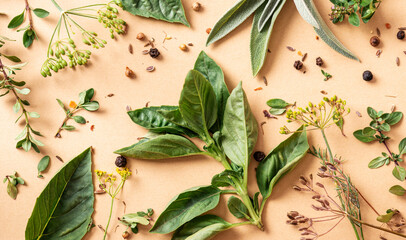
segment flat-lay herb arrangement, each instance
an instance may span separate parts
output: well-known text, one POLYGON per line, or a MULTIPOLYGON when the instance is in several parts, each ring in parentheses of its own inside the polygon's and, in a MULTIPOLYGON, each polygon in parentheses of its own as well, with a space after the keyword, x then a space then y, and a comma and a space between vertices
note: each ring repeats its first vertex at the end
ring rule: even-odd
MULTIPOLYGON (((146 135, 134 138, 130 145, 111 152, 117 155, 112 170, 100 170, 95 167, 94 151, 98 147, 90 147, 66 163, 61 157, 44 154, 40 157, 33 174, 35 180, 47 182, 37 197, 25 227, 25 240, 59 239, 74 240, 83 239, 90 231, 101 231, 102 239, 136 239, 139 232, 146 235, 161 234, 171 240, 197 240, 220 239, 222 232, 238 227, 265 232, 278 230, 269 228, 267 206, 272 204, 275 189, 286 192, 292 190, 279 188, 279 181, 301 170, 296 168, 304 158, 318 159, 319 165, 316 174, 308 173, 299 176, 298 183, 290 184, 294 190, 309 196, 314 217, 302 213, 293 205, 286 206, 286 219, 273 218, 298 230, 298 235, 286 239, 316 240, 326 238, 346 220, 354 231, 354 239, 367 240, 367 229, 379 230, 379 239, 384 240, 389 236, 406 237, 404 230, 406 222, 402 215, 402 206, 394 206, 396 201, 388 201, 389 206, 375 207, 375 199, 364 196, 358 179, 351 178, 359 172, 346 169, 347 158, 352 161, 351 156, 339 156, 340 149, 334 149, 330 143, 333 138, 327 128, 338 127, 339 138, 362 141, 362 151, 382 153, 365 164, 365 168, 375 169, 390 165, 393 177, 391 187, 381 193, 401 201, 406 194, 404 158, 406 151, 406 137, 396 142, 390 137, 401 123, 404 115, 393 104, 391 112, 378 111, 371 107, 366 108, 368 123, 357 110, 358 122, 363 127, 346 136, 344 127, 346 117, 353 113, 350 109, 351 103, 323 90, 321 94, 325 95, 319 103, 310 102, 303 108, 294 95, 271 98, 265 103, 269 108, 261 112, 268 121, 260 122, 250 107, 259 104, 249 99, 241 80, 230 92, 223 69, 202 50, 184 80, 177 105, 159 105, 133 109, 129 105, 120 117, 128 117, 142 130, 149 130, 146 135), (158 168, 165 164, 185 164, 180 158, 192 161, 195 156, 211 160, 213 167, 223 167, 203 185, 186 189, 177 194, 164 192, 173 197, 161 212, 155 212, 153 207, 126 212, 126 200, 122 194, 130 190, 128 185, 136 180, 138 171, 129 162, 134 162, 140 170, 146 161, 158 168), (281 127, 279 133, 287 136, 283 141, 276 143, 268 154, 257 150, 259 136, 267 134, 263 125, 286 117, 288 124, 281 127), (47 176, 52 167, 54 158, 64 163, 53 176, 47 176), (105 219, 97 219, 92 215, 100 209, 109 214, 105 219), (311 137, 318 133, 323 137, 322 147, 311 137), (375 220, 365 217, 366 208, 377 216, 375 220), (95 199, 105 199, 109 206, 103 206, 95 199), (119 204, 124 205, 124 212, 115 211, 119 204), (251 174, 254 167, 255 177, 251 174)), ((84 3, 66 10, 63 1, 49 0, 49 9, 35 8, 31 0, 23 0, 19 14, 12 16, 0 12, 1 17, 8 16, 7 28, 22 33, 22 44, 27 54, 43 40, 47 43, 46 56, 38 74, 46 78, 66 68, 86 67, 90 60, 98 67, 90 49, 100 49, 107 45, 106 39, 88 27, 87 23, 97 21, 104 27, 114 46, 119 35, 123 38, 130 29, 123 17, 132 15, 165 22, 186 29, 194 24, 188 20, 189 9, 185 9, 181 0, 110 0, 92 4, 84 3), (35 24, 38 20, 49 24, 51 31, 49 40, 39 34, 35 24), (57 14, 56 23, 47 22, 52 14, 57 14)), ((29 86, 18 74, 30 60, 29 54, 14 56, 10 45, 16 41, 0 34, 0 96, 12 102, 12 109, 16 116, 15 124, 23 129, 16 138, 16 148, 39 153, 45 146, 40 140, 50 137, 55 141, 64 141, 63 135, 89 123, 89 116, 95 117, 107 108, 94 88, 83 88, 76 100, 58 98, 53 102, 61 107, 61 120, 55 128, 52 136, 44 136, 33 128, 40 117, 28 100, 29 86)), ((287 0, 238 0, 213 26, 206 29, 208 47, 224 38, 252 16, 252 23, 249 48, 252 75, 258 76, 270 51, 268 47, 279 14, 288 14, 283 8, 287 0)), ((383 5, 382 0, 331 0, 327 16, 321 16, 313 0, 293 0, 298 13, 315 29, 316 39, 322 39, 329 47, 348 58, 359 61, 358 57, 345 47, 332 32, 323 19, 329 18, 337 27, 341 24, 350 24, 355 28, 368 23, 383 5)), ((142 32, 135 35, 136 46, 128 45, 128 54, 135 54, 138 49, 151 60, 157 62, 171 51, 163 43, 176 38, 163 31, 165 35, 162 43, 142 32)), ((18 202, 23 195, 25 188, 33 186, 25 171, 9 169, 3 179, 4 193, 8 201, 18 202)), ((305 61, 308 54, 297 51, 301 59, 294 62, 295 73, 317 68, 319 82, 327 83, 337 80, 326 67, 324 57, 317 57, 312 68, 305 61)), ((380 59, 383 31, 375 28, 369 41, 370 47, 377 48, 376 57, 380 59)), ((136 67, 126 66, 122 78, 139 80, 136 67)), ((363 69, 361 75, 365 85, 377 80, 372 71, 363 69)), ((177 49, 185 54, 194 50, 192 42, 182 42, 177 49)), ((195 1, 190 7, 190 13, 204 12, 205 5, 195 1)), ((404 41, 406 27, 398 27, 396 39, 404 41)), ((145 70, 153 74, 157 66, 144 66, 145 70)), ((236 232, 243 239, 249 239, 250 235, 236 232)), ((401 61, 397 56, 394 62, 399 68, 401 61)), ((296 52, 295 47, 287 46, 289 52, 296 52)), ((78 149, 69 149, 70 154, 78 153, 78 149)), ((268 79, 263 75, 264 84, 268 87, 268 79)), ((385 23, 385 28, 390 30, 391 24, 385 23)), ((264 90, 260 86, 253 91, 264 90)), ((111 93, 104 98, 115 96, 111 93)))

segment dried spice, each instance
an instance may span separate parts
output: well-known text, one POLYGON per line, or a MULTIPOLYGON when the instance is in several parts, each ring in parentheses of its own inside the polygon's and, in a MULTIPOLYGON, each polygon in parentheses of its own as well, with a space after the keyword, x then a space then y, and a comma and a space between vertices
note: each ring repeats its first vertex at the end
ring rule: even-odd
POLYGON ((296 51, 293 47, 289 46, 287 46, 287 49, 291 51, 296 51))
POLYGON ((386 23, 385 26, 388 30, 389 29, 391 28, 391 24, 390 23, 386 23))
POLYGON ((56 157, 60 162, 64 163, 63 159, 59 156, 56 156, 56 157))
POLYGON ((306 59, 308 54, 306 53, 305 53, 302 58, 301 60, 303 63, 306 59))
POLYGON ((128 49, 129 53, 132 54, 133 54, 133 48, 132 44, 129 44, 128 49))
POLYGON ((149 50, 143 50, 142 53, 144 55, 148 55, 149 54, 149 50))
POLYGON ((371 71, 367 70, 363 72, 363 79, 366 81, 371 81, 373 79, 373 75, 371 71))
POLYGON ((398 56, 396 59, 396 65, 399 66, 400 66, 400 60, 398 56))
POLYGON ((118 167, 126 167, 127 163, 127 159, 123 156, 118 156, 115 161, 115 165, 118 167))
POLYGON ((108 94, 107 97, 113 97, 115 95, 112 93, 110 94, 108 94))
POLYGON ((323 91, 322 89, 321 94, 325 95, 329 94, 324 90, 323 91))
POLYGON ((153 58, 157 58, 160 54, 159 50, 156 48, 150 48, 149 53, 149 55, 153 58))
POLYGON ((136 37, 138 40, 144 40, 145 36, 143 33, 138 33, 136 37))
POLYGON ((127 66, 125 72, 125 76, 126 76, 130 78, 132 78, 134 76, 134 72, 128 67, 127 66))
POLYGON ((293 66, 294 66, 295 69, 300 70, 303 68, 303 64, 300 60, 296 60, 298 61, 295 61, 293 66))
POLYGON ((316 65, 321 67, 321 65, 322 67, 324 63, 321 57, 317 57, 319 58, 316 58, 316 65))
POLYGON ((379 49, 378 51, 377 49, 376 56, 379 58, 381 56, 382 52, 383 51, 379 49))
POLYGON ((186 45, 190 46, 194 46, 194 44, 193 43, 189 43, 186 45))
POLYGON ((91 125, 90 130, 93 131, 94 131, 95 127, 95 125, 91 125))
POLYGON ((149 72, 153 72, 155 69, 155 67, 154 66, 150 66, 145 69, 149 72))
POLYGON ((263 75, 263 79, 265 86, 268 86, 268 81, 266 77, 264 76, 263 75))
POLYGON ((212 29, 213 28, 207 28, 206 31, 207 34, 210 34, 212 29))
POLYGON ((181 44, 179 47, 179 49, 183 51, 187 51, 188 48, 187 48, 186 44, 181 44))
POLYGON ((257 87, 259 88, 255 88, 254 91, 264 90, 263 89, 262 87, 257 87))
POLYGON ((356 111, 356 113, 358 117, 362 117, 361 113, 358 111, 356 111))
POLYGON ((254 159, 258 162, 261 162, 266 156, 264 152, 260 151, 256 151, 253 155, 254 159))
POLYGON ((192 6, 192 9, 195 11, 200 11, 201 7, 201 3, 197 2, 194 2, 192 6))
POLYGON ((381 32, 379 28, 376 28, 377 36, 380 37, 381 36, 381 32))
POLYGON ((380 40, 377 36, 373 36, 372 38, 371 36, 370 42, 371 46, 376 47, 380 44, 380 40))
POLYGON ((404 30, 400 30, 397 34, 397 39, 402 40, 405 38, 405 31, 404 30))

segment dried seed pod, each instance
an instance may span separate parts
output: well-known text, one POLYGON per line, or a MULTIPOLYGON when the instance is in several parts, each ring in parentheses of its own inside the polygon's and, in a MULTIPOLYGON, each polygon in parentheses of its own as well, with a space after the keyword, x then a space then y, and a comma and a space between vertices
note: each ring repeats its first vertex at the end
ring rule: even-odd
POLYGON ((293 221, 295 218, 295 217, 299 216, 299 213, 296 211, 291 211, 287 213, 288 218, 292 219, 293 221))
POLYGON ((141 32, 139 33, 138 33, 136 38, 139 40, 143 40, 145 37, 145 35, 141 32))
POLYGON ((123 239, 128 239, 130 235, 127 231, 124 231, 122 235, 123 239))
POLYGON ((316 65, 321 67, 321 65, 322 67, 324 63, 321 57, 317 57, 319 58, 316 58, 316 65))
POLYGON ((154 66, 150 66, 145 69, 149 72, 153 72, 155 69, 155 67, 154 66))
POLYGON ((130 44, 129 43, 128 50, 130 54, 133 54, 133 46, 130 44))
POLYGON ((192 6, 192 9, 195 11, 200 11, 201 8, 201 4, 198 2, 194 2, 192 6))
POLYGON ((316 185, 321 188, 324 188, 324 185, 318 182, 317 181, 316 185))
POLYGON ((296 60, 298 61, 295 61, 293 66, 294 66, 295 69, 300 70, 303 68, 303 64, 300 60, 296 60))
POLYGON ((128 67, 126 67, 125 75, 130 78, 134 76, 134 72, 128 67))

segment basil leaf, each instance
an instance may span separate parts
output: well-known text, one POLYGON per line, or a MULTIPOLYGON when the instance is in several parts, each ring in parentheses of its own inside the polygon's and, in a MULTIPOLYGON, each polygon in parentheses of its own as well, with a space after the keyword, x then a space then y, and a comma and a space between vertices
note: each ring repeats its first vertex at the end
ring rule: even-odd
POLYGON ((403 138, 399 144, 399 156, 401 156, 406 153, 406 138, 404 138, 404 140, 403 138))
POLYGON ((153 132, 160 133, 184 134, 188 131, 188 130, 173 123, 164 117, 159 111, 170 111, 180 109, 176 106, 160 106, 158 107, 148 107, 127 112, 133 122, 153 132))
POLYGON ((8 28, 11 29, 15 28, 19 26, 23 23, 24 19, 25 9, 22 13, 16 16, 12 19, 8 25, 8 28))
POLYGON ((188 126, 186 122, 183 118, 180 112, 179 107, 176 108, 178 109, 170 110, 158 110, 157 112, 170 122, 182 128, 185 134, 189 136, 190 137, 197 137, 198 135, 188 126))
POLYGON ((129 12, 134 15, 136 15, 148 18, 152 17, 158 20, 161 20, 173 23, 174 22, 178 22, 190 27, 190 25, 186 18, 183 6, 181 0, 121 0, 124 10, 129 12))
POLYGON ((261 161, 257 169, 256 175, 257 179, 257 183, 260 191, 265 200, 267 198, 271 195, 272 190, 274 186, 279 180, 282 177, 294 168, 295 168, 298 163, 306 154, 309 148, 306 130, 303 126, 297 130, 297 132, 292 135, 287 139, 281 143, 270 152, 265 159, 261 161))
POLYGON ((257 9, 266 1, 264 0, 240 0, 237 4, 227 11, 227 13, 220 18, 211 31, 208 37, 206 44, 207 46, 219 40, 225 36, 232 31, 248 18, 257 9))
POLYGON ((404 168, 400 166, 396 165, 393 170, 392 172, 393 176, 396 176, 394 177, 401 181, 404 181, 406 177, 406 172, 405 168, 404 168))
POLYGON ((127 157, 142 159, 162 159, 179 157, 195 155, 204 154, 196 145, 186 138, 181 136, 175 135, 168 134, 164 135, 161 135, 155 138, 149 139, 145 139, 131 146, 115 151, 114 153, 127 157))
POLYGON ((387 159, 388 158, 380 156, 372 160, 371 161, 368 165, 369 168, 374 169, 378 168, 384 165, 387 159))
POLYGON ((79 94, 79 101, 78 105, 81 105, 85 103, 90 102, 91 98, 92 99, 94 95, 94 89, 92 88, 89 89, 80 93, 79 94))
POLYGON ((80 106, 84 109, 88 111, 97 111, 99 108, 99 103, 96 101, 91 101, 93 102, 88 102, 81 105, 80 106))
POLYGON ((218 116, 217 123, 212 127, 211 132, 215 132, 219 130, 222 125, 222 121, 227 100, 230 95, 228 88, 224 81, 224 75, 222 69, 217 65, 215 61, 208 56, 203 50, 199 55, 195 63, 194 69, 198 71, 209 81, 213 88, 214 92, 216 96, 218 108, 218 116))
POLYGON ((398 185, 396 185, 392 186, 389 190, 389 192, 398 196, 402 196, 406 194, 406 188, 405 190, 402 186, 398 185))
POLYGON ((171 240, 203 240, 210 239, 220 232, 229 229, 232 225, 219 217, 214 215, 202 215, 204 216, 199 216, 195 218, 189 222, 185 224, 174 233, 171 240))
POLYGON ((72 160, 66 163, 62 169, 53 177, 37 199, 32 214, 28 221, 25 232, 25 239, 35 240, 44 239, 57 239, 61 240, 80 239, 86 234, 89 223, 91 223, 91 216, 94 210, 94 188, 92 178, 91 163, 92 165, 91 149, 89 148, 72 160))
POLYGON ((249 161, 258 136, 258 124, 254 116, 251 111, 246 95, 242 88, 242 83, 240 82, 238 86, 233 90, 229 98, 228 98, 224 116, 224 123, 221 131, 222 135, 222 144, 224 151, 230 160, 235 164, 243 168, 248 167, 249 161))
POLYGON ((386 123, 390 125, 394 125, 398 123, 403 117, 403 113, 401 112, 394 112, 388 115, 390 116, 385 120, 385 124, 386 123))
POLYGON ((276 20, 286 1, 287 0, 282 0, 278 6, 272 14, 272 19, 268 20, 261 31, 258 30, 259 22, 260 17, 266 12, 264 12, 265 4, 256 10, 251 31, 250 44, 250 50, 252 73, 255 77, 261 69, 265 61, 266 56, 268 52, 268 46, 272 31, 276 20))
POLYGON ((365 142, 363 143, 368 143, 376 140, 376 138, 374 136, 366 135, 363 134, 363 130, 358 130, 353 133, 354 137, 358 139, 360 141, 365 142))
POLYGON ((242 218, 250 219, 247 207, 244 204, 239 198, 232 196, 231 196, 228 201, 227 205, 230 212, 231 213, 237 218, 241 219, 242 218))
POLYGON ((285 108, 291 104, 281 99, 271 99, 267 101, 267 105, 272 108, 278 108, 280 109, 285 108))
POLYGON ((86 124, 86 121, 84 117, 80 116, 74 116, 72 117, 76 123, 82 124, 86 124))
POLYGON ((294 0, 296 7, 303 19, 313 26, 316 32, 324 42, 336 51, 341 54, 351 59, 359 61, 359 59, 340 42, 331 31, 326 24, 320 15, 315 6, 313 0, 294 0))
POLYGON ((37 8, 33 10, 33 12, 36 16, 40 18, 44 18, 48 16, 49 14, 49 12, 45 10, 40 8, 37 8))
POLYGON ((348 18, 349 23, 353 25, 354 26, 358 26, 356 27, 360 26, 360 20, 358 16, 354 11, 353 14, 352 12, 349 16, 349 20, 348 18))
POLYGON ((195 70, 191 70, 186 77, 179 102, 180 111, 184 119, 187 123, 190 128, 204 138, 208 135, 208 129, 210 129, 217 120, 217 102, 215 94, 213 88, 207 79, 199 72, 195 70))
POLYGON ((177 229, 184 224, 196 217, 206 212, 211 210, 217 206, 219 202, 220 196, 220 189, 212 186, 205 186, 203 187, 196 187, 188 190, 180 194, 173 198, 166 208, 158 218, 155 223, 149 232, 155 233, 159 233, 164 234, 169 233, 177 229))
POLYGON ((50 157, 48 156, 44 156, 40 161, 38 164, 37 168, 38 172, 38 175, 40 175, 40 173, 46 170, 49 165, 50 161, 50 157))
POLYGON ((234 182, 232 178, 233 177, 236 179, 241 179, 241 175, 236 172, 232 170, 226 170, 216 175, 212 178, 211 183, 214 186, 219 187, 223 187, 234 186, 234 182))

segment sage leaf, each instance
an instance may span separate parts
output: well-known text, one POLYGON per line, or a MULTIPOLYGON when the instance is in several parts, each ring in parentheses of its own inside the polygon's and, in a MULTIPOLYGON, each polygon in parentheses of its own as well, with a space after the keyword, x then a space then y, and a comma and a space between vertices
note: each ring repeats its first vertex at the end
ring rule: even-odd
POLYGON ((392 186, 389 190, 389 192, 398 196, 402 196, 406 194, 406 188, 405 190, 402 186, 398 185, 396 185, 392 186))
POLYGON ((36 16, 40 18, 44 18, 48 16, 49 14, 49 12, 45 10, 40 8, 37 8, 33 10, 33 12, 36 16))
POLYGON ((394 177, 401 181, 404 181, 406 177, 406 172, 405 168, 404 168, 400 166, 396 165, 393 170, 392 172, 394 177))
POLYGON ((266 22, 261 31, 258 30, 259 20, 263 14, 265 14, 264 7, 265 9, 265 4, 256 10, 254 17, 253 24, 251 31, 250 44, 250 53, 252 72, 253 76, 257 75, 263 66, 268 52, 268 46, 272 31, 276 20, 286 1, 287 0, 282 0, 274 11, 275 12, 267 13, 272 15, 271 19, 266 22))
POLYGON ((213 133, 219 130, 222 123, 225 108, 227 100, 230 94, 227 86, 224 81, 224 75, 222 69, 217 65, 215 61, 208 56, 203 50, 199 55, 194 65, 194 69, 198 71, 209 81, 213 88, 214 92, 216 96, 218 109, 218 116, 217 123, 210 129, 213 133))
POLYGON ((353 133, 353 134, 355 138, 356 138, 360 141, 365 142, 363 143, 368 143, 376 140, 376 138, 372 135, 373 136, 369 135, 365 135, 363 134, 363 130, 358 130, 353 133))
POLYGON ((397 124, 403 117, 403 113, 401 112, 394 112, 388 115, 390 116, 385 120, 385 124, 386 123, 392 126, 393 125, 397 124))
POLYGON ((369 168, 374 169, 378 168, 384 165, 387 159, 386 157, 379 156, 372 160, 371 161, 368 165, 369 168))
POLYGON ((226 14, 221 17, 212 29, 208 37, 206 44, 207 46, 219 40, 225 36, 236 28, 258 9, 266 0, 240 0, 240 1, 229 10, 228 10, 226 14))
POLYGON ((306 154, 309 148, 307 137, 306 129, 302 126, 292 135, 287 139, 281 143, 276 147, 267 155, 265 159, 261 161, 257 169, 256 175, 257 181, 258 186, 262 196, 266 199, 270 196, 273 188, 278 181, 282 177, 290 171, 295 168, 298 163, 306 154))
POLYGON ((161 111, 166 111, 179 110, 178 106, 161 106, 157 107, 148 107, 127 112, 133 122, 153 132, 160 133, 184 134, 189 131, 188 130, 173 123, 164 117, 161 113, 161 111))
POLYGON ((247 207, 244 204, 239 198, 232 196, 231 196, 228 201, 227 205, 230 212, 231 213, 237 218, 241 219, 242 218, 250 219, 247 207))
POLYGON ((271 99, 267 101, 267 105, 272 108, 278 108, 280 109, 288 107, 291 104, 281 99, 271 99))
POLYGON ((7 192, 10 197, 15 200, 17 198, 18 190, 15 184, 14 184, 10 181, 8 181, 7 186, 7 192))
POLYGON ((124 10, 130 12, 131 14, 149 18, 151 17, 160 20, 166 21, 171 23, 176 22, 181 23, 189 27, 190 25, 186 18, 183 6, 181 0, 121 0, 124 10))
POLYGON ((131 146, 115 151, 115 153, 127 157, 142 159, 162 159, 179 157, 196 155, 200 154, 204 154, 196 145, 186 138, 181 136, 176 135, 166 134, 150 139, 145 139, 131 146))
POLYGON ((122 217, 121 220, 128 223, 134 223, 138 224, 147 225, 149 224, 149 220, 143 216, 139 216, 141 215, 137 213, 129 213, 131 214, 127 214, 122 217))
POLYGON ((203 139, 207 137, 209 129, 213 126, 217 119, 217 112, 218 110, 216 96, 214 92, 213 88, 208 80, 199 72, 195 70, 191 70, 186 77, 185 81, 180 98, 179 103, 180 112, 190 128, 195 132, 199 134, 203 139))
POLYGON ((8 25, 8 28, 11 29, 15 28, 19 26, 23 23, 24 19, 25 11, 25 9, 22 13, 16 16, 12 19, 8 25))
POLYGON ((226 109, 225 109, 223 126, 221 131, 222 135, 222 145, 225 153, 232 162, 237 165, 244 168, 248 167, 249 161, 258 136, 258 124, 254 116, 251 111, 246 95, 242 88, 242 83, 240 82, 238 86, 233 90, 227 101, 226 109))
POLYGON ((399 156, 401 156, 406 153, 406 138, 404 138, 404 140, 403 138, 399 144, 399 156))
POLYGON ((99 103, 96 101, 91 101, 93 102, 88 102, 81 105, 80 106, 84 109, 88 111, 97 111, 99 108, 99 103))
POLYGON ((161 214, 156 221, 150 232, 155 233, 159 233, 164 234, 169 233, 177 229, 184 224, 196 217, 206 212, 211 210, 217 206, 219 202, 220 196, 220 189, 212 186, 205 186, 201 187, 196 187, 188 190, 174 197, 163 212, 161 214))
POLYGON ((40 173, 44 171, 48 168, 50 161, 50 157, 48 156, 44 156, 40 161, 38 164, 37 168, 38 172, 38 176, 40 176, 40 173))
POLYGON ((84 117, 80 116, 76 115, 78 116, 74 116, 72 117, 76 123, 83 124, 87 123, 86 122, 86 119, 84 117))
POLYGON ((331 31, 323 20, 314 4, 313 0, 294 0, 296 7, 303 19, 313 26, 316 32, 324 42, 336 51, 341 54, 351 59, 359 61, 359 59, 339 41, 331 31))
POLYGON ((174 233, 171 240, 205 240, 210 239, 220 232, 229 229, 232 225, 219 217, 214 215, 202 215, 204 216, 199 216, 195 218, 189 222, 185 224, 174 233))
POLYGON ((92 165, 91 149, 89 148, 64 165, 60 171, 53 177, 37 199, 32 214, 28 221, 25 232, 25 240, 55 239, 62 240, 81 239, 86 234, 89 223, 91 223, 91 216, 94 210, 94 186, 93 186, 91 165, 92 165))
MULTIPOLYGON (((278 7, 281 0, 269 0, 266 5, 262 13, 258 22, 258 31, 262 31, 267 23, 271 18, 278 7)), ((254 26, 255 28, 255 25, 254 26)))

